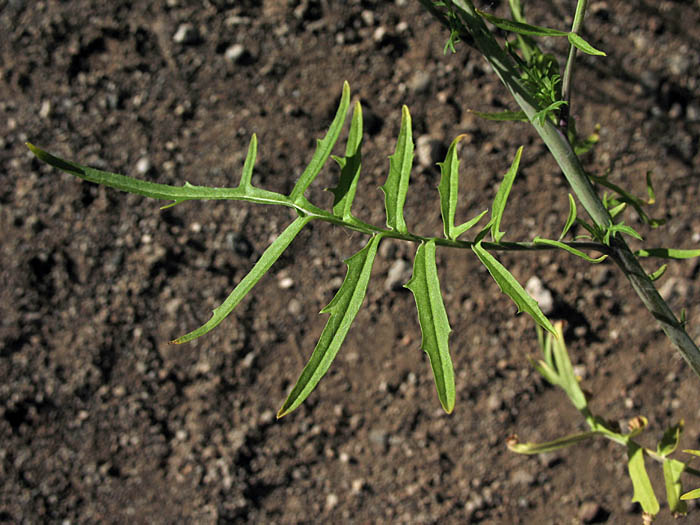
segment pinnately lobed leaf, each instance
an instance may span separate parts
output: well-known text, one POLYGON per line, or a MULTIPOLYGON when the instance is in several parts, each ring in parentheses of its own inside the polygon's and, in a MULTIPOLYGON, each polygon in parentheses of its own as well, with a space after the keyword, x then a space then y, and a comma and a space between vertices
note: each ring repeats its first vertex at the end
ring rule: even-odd
POLYGON ((406 196, 409 184, 413 158, 414 145, 412 135, 411 117, 408 108, 404 105, 402 109, 402 117, 400 130, 394 154, 390 156, 390 167, 389 174, 385 183, 381 188, 385 195, 385 204, 388 227, 400 233, 406 233, 407 229, 403 213, 406 196))
POLYGON ((173 344, 179 344, 191 341, 209 332, 223 321, 270 268, 306 224, 311 220, 307 217, 300 216, 285 229, 266 250, 250 271, 239 283, 221 305, 213 310, 212 316, 205 324, 193 331, 172 341, 173 344))
POLYGON ((535 322, 556 336, 557 334, 553 326, 549 320, 542 312, 537 303, 525 290, 508 270, 494 257, 489 252, 483 248, 481 241, 472 245, 472 249, 490 273, 502 291, 512 299, 516 303, 519 312, 523 311, 532 317, 535 322))
POLYGON ((443 408, 447 413, 451 413, 454 407, 456 394, 453 367, 449 352, 448 341, 451 329, 442 298, 435 260, 436 245, 434 239, 418 246, 414 261, 413 275, 405 287, 412 291, 416 302, 420 327, 422 334, 421 348, 427 353, 433 373, 439 400, 443 408))
POLYGON ((276 418, 281 418, 296 409, 308 396, 313 390, 329 368, 345 338, 361 306, 366 293, 372 267, 382 235, 378 234, 371 237, 365 247, 345 261, 348 267, 345 279, 339 290, 331 301, 321 312, 331 314, 324 328, 317 344, 308 362, 295 385, 278 413, 276 418))

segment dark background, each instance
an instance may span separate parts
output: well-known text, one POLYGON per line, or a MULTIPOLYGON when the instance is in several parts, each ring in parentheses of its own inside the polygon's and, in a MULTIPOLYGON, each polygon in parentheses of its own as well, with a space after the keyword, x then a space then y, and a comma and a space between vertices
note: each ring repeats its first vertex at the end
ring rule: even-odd
MULTIPOLYGON (((450 341, 457 381, 457 406, 451 417, 442 413, 421 343, 413 296, 394 285, 409 278, 414 245, 383 242, 364 306, 328 375, 300 409, 278 422, 274 416, 310 354, 326 319, 317 315, 343 280, 346 258, 362 247, 366 238, 319 223, 310 224, 244 302, 217 330, 193 343, 174 347, 166 342, 202 324, 293 216, 289 210, 226 202, 184 204, 159 212, 159 203, 79 181, 35 161, 24 145, 25 140, 86 164, 172 184, 236 185, 251 133, 258 133, 260 147, 254 182, 269 189, 289 192, 331 119, 345 78, 365 106, 364 166, 355 209, 362 220, 384 223, 382 185, 398 131, 402 103, 411 107, 415 135, 427 153, 414 171, 406 209, 409 228, 422 234, 441 235, 435 162, 456 135, 463 132, 460 220, 486 209, 518 146, 526 146, 502 228, 513 241, 558 236, 568 211, 567 185, 537 137, 525 125, 484 122, 467 111, 515 109, 481 57, 461 45, 456 55, 442 56, 447 34, 413 1, 217 1, 115 2, 0 0, 0 230, 0 521, 92 523, 254 522, 263 523, 576 523, 585 518, 612 523, 640 523, 621 447, 599 440, 541 458, 508 453, 504 439, 516 431, 523 440, 546 440, 584 428, 562 393, 543 384, 525 358, 538 352, 533 325, 496 286, 471 252, 440 249, 438 259, 443 295, 454 332, 450 341)), ((584 134, 600 124, 601 144, 585 160, 587 168, 644 196, 646 171, 653 170, 658 199, 651 215, 670 220, 668 226, 650 232, 632 212, 625 219, 644 234, 647 246, 699 247, 699 12, 695 1, 591 2, 585 34, 608 58, 581 57, 572 109, 584 134)), ((640 441, 652 447, 668 425, 686 419, 682 448, 699 448, 698 382, 612 265, 593 266, 563 253, 499 255, 522 283, 537 275, 554 294, 554 319, 565 319, 571 353, 596 412, 615 421, 645 414, 651 426, 640 441)), ((676 312, 687 307, 690 334, 700 339, 699 262, 672 262, 658 286, 676 312)), ((532 23, 564 29, 570 25, 575 1, 536 1, 528 11, 532 23)), ((313 202, 329 207, 337 169, 330 165, 307 193, 313 202)), ((658 494, 664 494, 659 465, 648 465, 658 494)), ((567 49, 562 40, 543 44, 561 58, 567 49)), ((506 1, 479 5, 505 17, 506 1)), ((664 507, 659 524, 673 520, 664 507)))

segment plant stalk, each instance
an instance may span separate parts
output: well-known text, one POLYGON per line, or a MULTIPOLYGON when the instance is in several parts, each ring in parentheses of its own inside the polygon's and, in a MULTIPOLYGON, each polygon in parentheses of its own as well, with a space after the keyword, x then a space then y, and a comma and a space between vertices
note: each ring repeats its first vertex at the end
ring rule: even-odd
MULTIPOLYGON (((562 99, 567 103, 561 107, 559 127, 565 133, 567 133, 569 124, 571 97, 571 85, 574 71, 574 67, 576 52, 576 46, 570 45, 569 51, 562 81, 562 99)), ((578 0, 571 31, 573 33, 578 34, 583 26, 583 22, 587 5, 587 0, 578 0)))

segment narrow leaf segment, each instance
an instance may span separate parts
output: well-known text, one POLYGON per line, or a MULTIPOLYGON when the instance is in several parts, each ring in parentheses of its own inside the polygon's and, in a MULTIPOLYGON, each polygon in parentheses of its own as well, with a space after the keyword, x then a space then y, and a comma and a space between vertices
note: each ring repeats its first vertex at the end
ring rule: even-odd
POLYGON ((404 105, 402 109, 402 115, 401 126, 394 154, 390 156, 390 167, 389 174, 385 183, 381 188, 385 195, 385 204, 388 227, 400 233, 406 233, 407 229, 403 213, 413 160, 414 145, 412 135, 411 117, 408 108, 404 105))
POLYGON ((344 220, 348 220, 352 217, 351 208, 355 195, 361 168, 361 149, 363 130, 363 122, 361 105, 359 101, 355 104, 344 157, 333 157, 340 167, 341 171, 338 186, 330 189, 334 196, 334 200, 332 208, 334 215, 344 220))
POLYGON ((455 393, 454 372, 448 346, 448 341, 451 330, 441 294, 435 259, 436 248, 435 241, 431 240, 419 246, 414 259, 413 275, 405 287, 412 291, 416 302, 422 335, 422 342, 421 347, 428 355, 433 373, 439 399, 444 410, 448 413, 452 412, 455 402, 455 393))
POLYGON ((472 246, 472 249, 487 269, 502 291, 512 299, 516 303, 519 312, 523 311, 532 317, 535 322, 556 336, 556 332, 553 326, 549 320, 542 312, 539 307, 537 302, 532 298, 505 267, 483 247, 481 242, 478 242, 472 246))
POLYGON ((223 303, 213 311, 211 318, 203 325, 197 329, 172 341, 173 344, 179 344, 191 341, 209 332, 224 320, 276 261, 304 226, 311 220, 307 217, 300 216, 285 229, 266 250, 247 275, 238 284, 223 303))
POLYGON ((444 233, 446 239, 455 239, 455 225, 454 223, 458 199, 459 177, 459 169, 460 161, 457 154, 457 148, 459 141, 466 136, 462 134, 456 137, 451 144, 446 155, 445 161, 438 164, 441 171, 441 178, 438 188, 440 196, 440 202, 444 233))
POLYGON ((506 233, 499 231, 500 225, 508 197, 518 170, 523 148, 521 145, 518 149, 510 167, 504 176, 504 178, 500 185, 492 205, 492 210, 490 223, 491 227, 491 235, 494 241, 498 243, 506 233))
POLYGON ((341 98, 337 112, 325 136, 322 140, 317 141, 317 147, 310 162, 298 180, 289 196, 291 201, 296 202, 303 198, 303 194, 319 173, 328 158, 333 147, 338 139, 347 115, 350 101, 350 88, 348 82, 344 81, 341 98))
POLYGON ((330 313, 330 315, 312 355, 288 397, 278 412, 277 417, 281 418, 296 409, 310 394, 327 371, 346 337, 351 326, 361 306, 366 293, 372 267, 382 235, 378 234, 372 237, 364 248, 345 261, 348 267, 345 279, 339 290, 331 301, 320 313, 330 313))

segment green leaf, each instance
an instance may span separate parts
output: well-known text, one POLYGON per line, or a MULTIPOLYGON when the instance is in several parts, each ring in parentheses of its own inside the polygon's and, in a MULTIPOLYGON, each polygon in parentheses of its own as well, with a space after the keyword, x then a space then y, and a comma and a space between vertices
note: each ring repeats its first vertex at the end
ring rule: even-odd
POLYGON ((487 251, 483 247, 481 242, 477 242, 476 244, 472 245, 472 249, 487 269, 498 285, 500 289, 516 303, 519 312, 523 311, 532 317, 534 321, 552 334, 556 335, 555 329, 549 320, 541 311, 537 303, 525 290, 505 267, 487 251))
POLYGON ((674 513, 686 514, 688 510, 686 502, 682 500, 681 494, 682 488, 680 477, 686 466, 683 462, 673 459, 666 459, 663 463, 663 471, 669 510, 674 513))
POLYGON ((634 493, 631 501, 639 502, 644 512, 655 515, 659 512, 660 507, 645 468, 643 450, 639 445, 632 441, 628 441, 627 445, 628 461, 628 471, 633 484, 634 493))
POLYGON ((567 36, 567 32, 557 30, 528 24, 511 20, 500 18, 477 9, 476 12, 484 18, 500 29, 524 35, 539 36, 545 36, 562 37, 567 36))
POLYGON ((699 456, 700 458, 700 450, 686 449, 684 449, 683 452, 697 456, 699 456))
POLYGON ((521 110, 517 111, 505 111, 493 113, 482 112, 476 111, 469 111, 478 116, 487 120, 498 121, 510 121, 529 122, 528 118, 524 111, 521 110))
POLYGON ((562 242, 548 239, 544 239, 536 236, 533 240, 533 244, 547 245, 559 248, 566 251, 587 261, 593 263, 599 263, 606 259, 608 255, 603 255, 597 258, 593 258, 589 256, 585 253, 562 242))
POLYGON ((577 210, 575 201, 571 193, 568 194, 569 204, 569 212, 567 220, 565 224, 562 232, 559 238, 560 241, 568 232, 575 221, 577 216, 577 210))
POLYGON ((621 222, 621 223, 610 225, 606 230, 604 236, 604 243, 609 246, 610 237, 615 235, 616 233, 620 233, 628 235, 638 240, 643 241, 642 236, 631 227, 621 222))
POLYGON ((278 419, 296 409, 310 394, 327 371, 346 337, 349 330, 361 306, 366 293, 372 267, 382 235, 378 234, 371 237, 365 247, 345 261, 348 267, 344 282, 332 300, 321 312, 331 314, 324 328, 317 344, 308 362, 304 368, 298 380, 277 415, 278 419))
POLYGON ((504 176, 504 178, 500 185, 496 195, 492 204, 492 210, 490 223, 491 227, 491 235, 494 241, 498 243, 506 233, 499 231, 501 221, 509 194, 511 190, 520 162, 523 146, 518 149, 510 167, 504 176))
POLYGON ((667 264, 663 264, 660 268, 653 272, 653 273, 649 274, 649 278, 653 281, 657 280, 664 274, 667 269, 668 265, 667 264))
MULTIPOLYGON (((55 156, 31 144, 26 143, 30 150, 41 160, 65 172, 91 182, 123 191, 156 199, 172 201, 176 204, 190 200, 216 200, 220 199, 241 200, 267 204, 278 204, 287 206, 291 204, 287 197, 278 193, 250 186, 240 186, 236 188, 224 188, 197 186, 187 183, 182 186, 175 186, 150 182, 119 174, 94 169, 55 156)), ((252 159, 249 147, 249 155, 246 159, 246 164, 252 168, 252 159)))
POLYGON ((643 249, 635 251, 635 255, 639 257, 654 257, 672 259, 686 259, 700 256, 700 249, 682 249, 660 248, 653 248, 649 249, 643 249))
POLYGON ((341 158, 337 157, 333 157, 341 169, 341 173, 338 186, 329 190, 334 194, 333 210, 333 214, 345 220, 352 218, 351 208, 355 195, 361 169, 361 150, 363 130, 362 108, 360 102, 357 101, 354 108, 351 124, 346 146, 345 156, 341 158))
POLYGON ((567 104, 567 101, 558 100, 553 102, 552 102, 546 107, 535 113, 532 119, 533 121, 536 120, 538 121, 540 125, 544 125, 547 118, 557 109, 562 106, 567 104))
POLYGON ((338 139, 347 115, 350 99, 350 88, 348 82, 344 81, 341 98, 337 112, 325 136, 322 140, 317 140, 317 146, 312 159, 296 183, 289 196, 291 202, 297 202, 302 198, 304 193, 311 183, 319 173, 328 158, 333 147, 338 139))
POLYGON ((257 153, 257 137, 255 133, 251 137, 247 154, 244 163, 241 179, 238 187, 242 189, 246 190, 252 187, 252 175, 257 153))
POLYGON ((512 439, 507 441, 507 446, 511 451, 522 454, 537 454, 550 452, 571 446, 578 443, 601 435, 599 431, 589 431, 568 435, 551 441, 540 443, 520 443, 512 439))
POLYGON ((441 294, 435 259, 436 246, 435 240, 431 240, 418 246, 414 261, 413 275, 405 287, 412 291, 416 302, 422 335, 422 342, 421 347, 428 355, 433 373, 439 399, 444 410, 448 413, 452 412, 455 402, 455 392, 454 373, 448 347, 448 341, 451 330, 441 294))
POLYGON ((453 232, 454 234, 454 238, 457 239, 461 235, 476 225, 488 212, 488 210, 483 210, 483 211, 471 219, 460 225, 456 227, 453 232))
POLYGON ((688 500, 700 498, 700 488, 698 488, 687 492, 683 494, 680 498, 682 500, 688 500))
POLYGON ((627 206, 627 202, 623 202, 609 209, 609 213, 612 219, 616 218, 627 206))
POLYGON ((673 453, 676 449, 679 443, 681 434, 684 426, 684 422, 682 419, 679 423, 670 427, 666 430, 657 446, 657 453, 661 456, 665 457, 673 453))
POLYGON ((457 146, 459 142, 465 135, 463 134, 456 137, 451 144, 446 155, 444 162, 438 163, 441 171, 441 178, 438 188, 440 196, 440 203, 444 234, 447 239, 455 239, 455 226, 454 222, 455 218, 458 199, 459 179, 459 167, 460 161, 457 154, 457 146))
POLYGON ((631 194, 617 185, 608 181, 607 176, 601 176, 589 175, 589 178, 594 182, 614 191, 619 194, 618 201, 627 203, 632 206, 639 215, 641 220, 653 228, 655 228, 665 223, 665 220, 661 219, 656 219, 650 218, 643 208, 646 203, 641 199, 631 194))
POLYGON ((570 44, 587 54, 592 55, 603 56, 607 56, 606 53, 597 49, 592 46, 580 36, 575 33, 571 32, 566 35, 570 43, 570 44))
POLYGON ((385 183, 381 188, 385 195, 385 204, 387 219, 387 226, 396 231, 406 234, 407 230, 403 213, 403 209, 409 184, 411 170, 413 158, 414 144, 412 139, 411 118, 408 108, 404 105, 402 109, 402 115, 401 126, 394 154, 390 156, 390 167, 389 174, 385 183))
POLYGON ((558 384, 566 393, 577 410, 582 411, 587 407, 587 401, 585 395, 581 389, 576 376, 565 344, 562 326, 562 322, 557 322, 555 326, 556 332, 556 338, 552 337, 554 363, 556 367, 559 381, 558 384))
POLYGON ((221 305, 213 310, 211 318, 203 325, 197 329, 172 341, 171 344, 179 344, 191 341, 209 332, 223 321, 270 268, 301 230, 311 219, 308 217, 300 216, 285 229, 265 251, 250 271, 239 283, 221 305))

